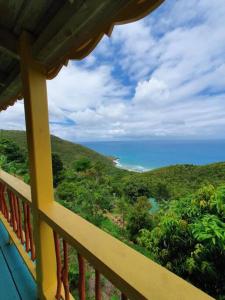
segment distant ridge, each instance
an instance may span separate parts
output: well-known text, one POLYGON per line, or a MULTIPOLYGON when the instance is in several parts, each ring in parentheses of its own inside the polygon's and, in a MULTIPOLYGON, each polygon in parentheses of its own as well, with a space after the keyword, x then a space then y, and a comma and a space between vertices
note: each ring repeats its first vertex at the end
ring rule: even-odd
MULTIPOLYGON (((64 140, 56 136, 52 135, 51 136, 52 152, 59 154, 64 164, 67 166, 71 165, 71 162, 85 156, 95 162, 101 162, 110 169, 118 169, 114 165, 113 161, 110 158, 100 154, 95 151, 88 148, 79 144, 78 144, 64 140)), ((15 130, 0 130, 0 138, 5 138, 13 141, 18 144, 19 147, 27 149, 26 133, 25 131, 15 130)))
MULTIPOLYGON (((65 166, 70 167, 72 162, 81 158, 82 157, 87 157, 94 163, 100 162, 103 165, 105 174, 119 176, 120 180, 124 176, 135 178, 135 182, 140 179, 145 181, 150 187, 159 184, 165 184, 170 192, 170 199, 176 198, 188 195, 196 191, 200 187, 205 184, 212 183, 215 187, 225 183, 225 162, 221 162, 204 165, 200 165, 183 164, 164 167, 141 173, 134 172, 117 168, 114 163, 112 158, 103 155, 97 152, 79 144, 73 143, 52 135, 51 137, 52 147, 52 152, 59 154, 65 166)), ((26 135, 26 131, 10 130, 0 130, 0 138, 3 137, 12 140, 22 148, 27 148, 26 135)))

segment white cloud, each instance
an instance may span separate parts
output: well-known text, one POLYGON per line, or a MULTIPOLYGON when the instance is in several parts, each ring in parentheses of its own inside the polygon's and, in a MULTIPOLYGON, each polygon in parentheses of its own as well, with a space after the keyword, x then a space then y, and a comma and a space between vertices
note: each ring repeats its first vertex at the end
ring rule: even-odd
POLYGON ((165 82, 161 81, 156 78, 153 77, 147 81, 142 81, 138 82, 135 93, 134 97, 133 102, 138 105, 139 104, 144 105, 149 109, 154 108, 157 106, 163 106, 169 99, 170 93, 167 86, 165 82))
POLYGON ((49 99, 50 104, 67 111, 74 111, 83 110, 89 107, 93 107, 97 106, 101 103, 107 102, 109 98, 110 99, 116 100, 127 95, 127 88, 123 86, 115 79, 111 75, 111 67, 102 65, 93 69, 89 69, 78 67, 75 63, 71 63, 68 68, 64 68, 54 80, 48 81, 49 99))
MULTIPOLYGON (((132 24, 115 27, 111 40, 105 37, 97 48, 83 63, 77 62, 70 63, 68 67, 63 69, 55 79, 48 82, 50 119, 52 132, 62 137, 74 140, 88 140, 138 138, 145 138, 157 136, 177 137, 225 137, 223 128, 225 124, 225 33, 224 27, 225 11, 225 0, 204 0, 176 1, 165 1, 159 9, 150 16, 141 21, 132 24)), ((24 128, 23 105, 19 103, 1 114, 0 119, 3 128, 24 128)))
POLYGON ((7 110, 3 111, 0 113, 0 117, 1 129, 9 129, 18 130, 25 129, 24 107, 23 102, 23 101, 17 101, 17 103, 12 106, 8 107, 7 110))

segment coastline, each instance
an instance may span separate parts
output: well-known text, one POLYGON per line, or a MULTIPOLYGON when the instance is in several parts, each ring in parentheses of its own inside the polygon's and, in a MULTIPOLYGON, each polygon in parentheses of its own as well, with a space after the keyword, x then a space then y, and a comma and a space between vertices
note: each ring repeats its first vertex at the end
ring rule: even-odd
POLYGON ((113 162, 114 164, 117 168, 129 171, 138 173, 142 173, 152 170, 152 168, 146 168, 142 166, 138 165, 128 165, 122 164, 119 158, 113 158, 113 162))
POLYGON ((84 143, 85 146, 109 158, 115 167, 133 172, 141 173, 171 165, 183 164, 204 165, 214 163, 221 161, 225 161, 225 140, 215 141, 191 141, 157 140, 159 141, 150 140, 148 141, 124 141, 90 142, 84 143))

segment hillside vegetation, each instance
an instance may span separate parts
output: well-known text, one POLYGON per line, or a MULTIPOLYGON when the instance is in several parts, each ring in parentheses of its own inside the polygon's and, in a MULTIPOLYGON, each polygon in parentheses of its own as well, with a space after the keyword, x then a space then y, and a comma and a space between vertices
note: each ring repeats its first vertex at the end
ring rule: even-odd
MULTIPOLYGON (((204 185, 209 183, 218 186, 225 183, 225 162, 221 162, 217 163, 200 166, 184 164, 185 165, 175 165, 156 169, 143 173, 139 173, 118 169, 113 163, 112 159, 98 153, 97 152, 79 144, 67 141, 52 135, 51 138, 52 152, 58 154, 65 167, 70 167, 72 162, 79 160, 84 157, 91 160, 92 164, 98 163, 102 166, 104 173, 124 179, 117 185, 124 184, 131 190, 140 189, 141 185, 148 195, 153 196, 159 200, 166 198, 167 199, 176 199, 194 192, 204 185)), ((13 141, 21 148, 27 148, 26 133, 25 131, 10 130, 0 130, 0 138, 4 138, 13 141)))
MULTIPOLYGON (((139 177, 145 179, 150 185, 158 182, 160 188, 167 189, 168 193, 167 197, 171 199, 178 198, 189 194, 195 192, 202 186, 209 183, 215 185, 213 186, 218 186, 225 183, 225 162, 220 162, 211 164, 199 166, 195 165, 177 165, 165 167, 157 169, 144 173, 140 174, 139 177)), ((158 196, 155 194, 156 198, 158 196)))
MULTIPOLYGON (((62 139, 53 135, 51 135, 52 152, 58 154, 63 162, 65 166, 69 166, 73 161, 78 160, 82 157, 86 157, 94 162, 101 162, 106 168, 107 166, 107 171, 119 170, 114 167, 112 159, 104 156, 90 149, 79 144, 73 143, 62 139)), ((14 142, 21 148, 27 149, 26 131, 10 130, 0 130, 0 137, 14 142)))
MULTIPOLYGON (((56 200, 66 207, 117 238, 164 266, 168 269, 220 300, 225 300, 224 272, 225 266, 225 162, 203 166, 177 165, 158 169, 145 173, 137 173, 121 170, 115 167, 110 159, 82 146, 52 136, 52 155, 53 175, 56 200), (158 209, 153 212, 151 198, 157 199, 158 209)), ((29 183, 28 160, 26 149, 26 140, 25 133, 20 131, 1 131, 0 142, 0 167, 8 172, 17 176, 29 183)), ((70 268, 70 284, 73 295, 78 299, 77 286, 73 283, 78 273, 78 265, 73 259, 70 268)), ((111 299, 119 299, 116 290, 111 289, 110 293, 111 299)), ((94 278, 94 273, 89 273, 89 277, 94 278)))

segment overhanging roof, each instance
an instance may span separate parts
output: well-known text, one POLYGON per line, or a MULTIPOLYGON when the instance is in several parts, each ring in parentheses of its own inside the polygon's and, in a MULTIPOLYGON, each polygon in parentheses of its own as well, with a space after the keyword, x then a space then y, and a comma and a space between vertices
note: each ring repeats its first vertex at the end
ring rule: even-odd
POLYGON ((50 79, 57 75, 62 66, 67 63, 69 59, 81 59, 88 55, 95 47, 102 38, 104 34, 110 35, 113 29, 114 25, 132 22, 144 17, 161 4, 164 0, 32 0, 28 1, 24 0, 0 0, 0 110, 6 109, 9 105, 13 105, 16 100, 23 98, 22 88, 22 84, 20 76, 20 58, 18 50, 18 41, 20 36, 23 31, 29 32, 33 38, 32 49, 33 55, 36 61, 42 65, 46 71, 46 77, 50 79))

